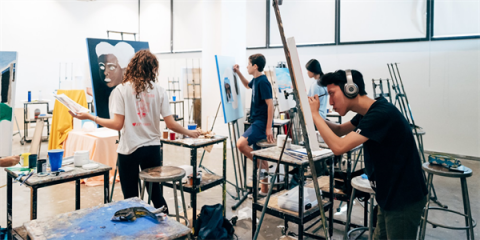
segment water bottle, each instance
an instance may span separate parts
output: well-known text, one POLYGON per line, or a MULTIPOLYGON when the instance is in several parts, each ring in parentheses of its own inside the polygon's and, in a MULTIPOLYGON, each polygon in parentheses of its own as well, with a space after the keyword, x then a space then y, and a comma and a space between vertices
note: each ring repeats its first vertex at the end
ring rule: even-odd
POLYGON ((31 102, 31 91, 28 91, 28 102, 31 102))

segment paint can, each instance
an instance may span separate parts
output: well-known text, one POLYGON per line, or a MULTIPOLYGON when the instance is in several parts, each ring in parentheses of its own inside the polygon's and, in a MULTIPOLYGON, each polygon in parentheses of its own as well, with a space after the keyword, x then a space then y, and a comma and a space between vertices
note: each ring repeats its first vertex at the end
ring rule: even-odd
POLYGON ((169 135, 169 130, 167 129, 163 131, 163 139, 168 139, 169 135))
POLYGON ((191 130, 196 130, 197 128, 197 124, 193 123, 194 124, 188 124, 188 128, 186 129, 191 130))
POLYGON ((29 164, 29 168, 33 168, 37 167, 37 154, 30 154, 29 157, 29 161, 28 159, 29 164))
POLYGON ((36 164, 37 166, 37 175, 38 173, 42 173, 46 172, 47 166, 47 160, 45 159, 38 159, 36 164))
POLYGON ((282 149, 285 139, 286 139, 286 135, 282 134, 279 134, 277 137, 277 147, 281 147, 282 149))
POLYGON ((176 138, 176 133, 172 131, 170 131, 170 140, 175 140, 176 138))

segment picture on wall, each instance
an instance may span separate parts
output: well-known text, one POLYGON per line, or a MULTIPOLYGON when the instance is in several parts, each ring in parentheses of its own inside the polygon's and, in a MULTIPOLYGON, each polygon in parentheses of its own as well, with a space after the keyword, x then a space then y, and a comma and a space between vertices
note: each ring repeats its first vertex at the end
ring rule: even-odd
POLYGON ((275 68, 275 74, 276 82, 275 80, 276 86, 273 88, 278 91, 277 94, 278 100, 279 112, 282 112, 290 110, 291 108, 295 108, 296 104, 295 100, 294 100, 293 96, 289 95, 287 100, 285 97, 285 92, 289 93, 289 94, 293 92, 293 89, 292 82, 288 68, 275 68))
POLYGON ((95 39, 87 38, 87 47, 89 56, 93 93, 96 115, 103 118, 110 118, 109 107, 109 98, 112 91, 118 84, 122 83, 125 70, 134 54, 143 49, 149 49, 148 42, 127 41, 104 39, 95 39))
POLYGON ((13 125, 14 118, 13 111, 14 111, 15 91, 16 80, 17 54, 16 52, 8 52, 0 51, 0 71, 1 75, 0 84, 0 156, 10 156, 12 149, 13 125))
POLYGON ((238 119, 243 117, 244 115, 239 86, 238 79, 236 75, 233 71, 233 67, 235 64, 235 58, 225 56, 221 56, 215 55, 216 62, 222 103, 224 114, 224 119, 225 123, 231 122, 238 119))

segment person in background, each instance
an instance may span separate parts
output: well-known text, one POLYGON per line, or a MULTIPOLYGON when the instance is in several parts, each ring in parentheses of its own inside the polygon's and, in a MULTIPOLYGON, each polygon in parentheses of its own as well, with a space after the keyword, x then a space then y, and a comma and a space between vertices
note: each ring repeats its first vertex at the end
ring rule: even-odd
MULTIPOLYGON (((86 113, 69 114, 79 119, 89 119, 100 125, 112 129, 121 131, 121 136, 118 148, 119 175, 123 194, 125 199, 138 196, 139 166, 143 169, 160 166, 160 141, 161 137, 160 120, 162 114, 167 127, 175 132, 195 138, 201 134, 197 131, 191 131, 184 128, 174 120, 169 108, 169 97, 165 90, 156 84, 159 65, 157 58, 148 50, 141 50, 135 54, 127 67, 123 81, 113 90, 109 106, 111 119, 102 118, 86 113)), ((152 185, 152 200, 156 209, 166 205, 166 201, 160 193, 159 183, 152 185)))
POLYGON ((9 167, 14 166, 19 163, 20 159, 20 156, 8 156, 10 157, 6 157, 0 158, 0 167, 9 167))
MULTIPOLYGON (((243 84, 247 89, 252 89, 251 110, 250 121, 251 125, 240 138, 237 143, 237 147, 246 157, 253 161, 253 156, 251 152, 258 149, 255 143, 266 138, 269 143, 274 141, 272 128, 274 107, 273 109, 272 87, 266 76, 262 73, 266 63, 265 57, 261 54, 255 54, 248 57, 249 61, 247 67, 248 74, 253 76, 253 79, 249 82, 240 71, 238 63, 234 67, 234 72, 237 73, 243 84), (253 149, 249 146, 253 145, 253 149)), ((267 161, 259 161, 257 166, 260 172, 259 177, 262 182, 268 182, 268 165, 267 161)), ((261 188, 260 195, 266 195, 268 192, 268 184, 261 184, 261 188)))
POLYGON ((307 72, 309 78, 313 78, 314 80, 310 86, 309 90, 307 95, 310 97, 314 97, 316 95, 320 96, 319 97, 320 103, 319 112, 320 116, 324 119, 326 119, 327 109, 326 111, 327 105, 327 100, 328 96, 327 89, 326 87, 320 85, 320 78, 324 75, 320 64, 316 59, 312 59, 307 62, 306 66, 307 72))

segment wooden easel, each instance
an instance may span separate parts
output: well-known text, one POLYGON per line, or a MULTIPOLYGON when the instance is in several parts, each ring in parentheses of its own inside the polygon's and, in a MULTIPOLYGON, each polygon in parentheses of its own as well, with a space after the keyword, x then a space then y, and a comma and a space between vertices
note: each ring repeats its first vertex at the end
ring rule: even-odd
MULTIPOLYGON (((297 81, 294 70, 290 51, 285 36, 279 8, 278 0, 273 0, 273 6, 275 13, 279 30, 281 37, 284 51, 293 86, 293 93, 295 97, 297 113, 301 127, 310 168, 311 170, 314 186, 322 223, 325 238, 329 238, 327 227, 327 223, 323 206, 321 195, 317 178, 318 177, 313 158, 312 152, 310 146, 307 128, 304 117, 304 112, 310 109, 303 109, 301 105, 301 99, 299 98, 297 86, 297 81)), ((256 240, 260 231, 264 216, 268 206, 268 204, 275 180, 278 174, 280 164, 284 151, 287 140, 286 138, 277 165, 275 173, 271 180, 268 194, 265 201, 259 223, 253 239, 256 240)), ((288 131, 291 131, 292 122, 290 121, 288 131)))

